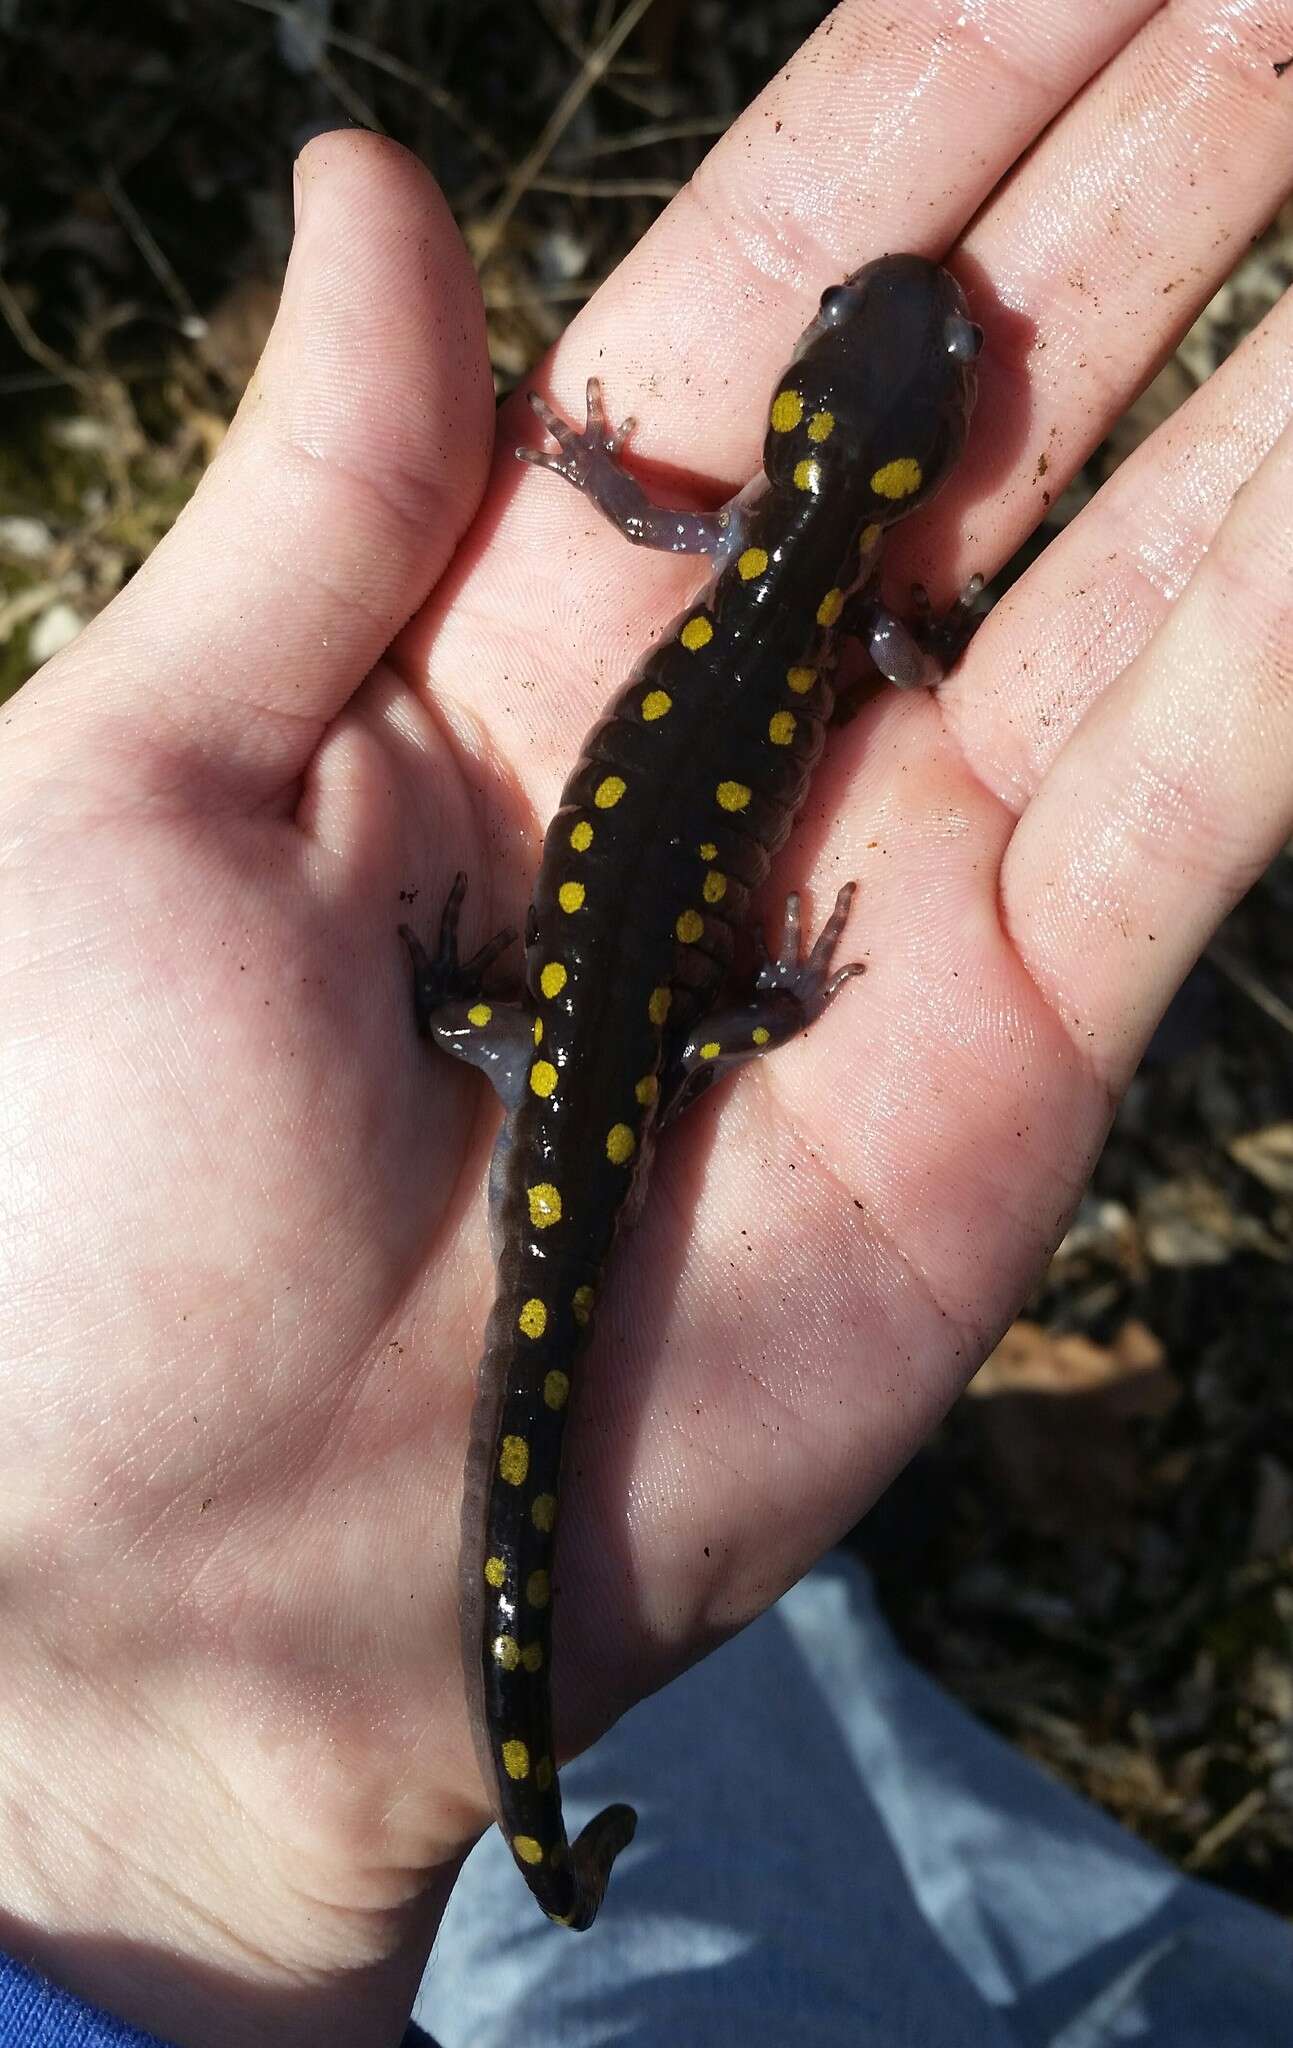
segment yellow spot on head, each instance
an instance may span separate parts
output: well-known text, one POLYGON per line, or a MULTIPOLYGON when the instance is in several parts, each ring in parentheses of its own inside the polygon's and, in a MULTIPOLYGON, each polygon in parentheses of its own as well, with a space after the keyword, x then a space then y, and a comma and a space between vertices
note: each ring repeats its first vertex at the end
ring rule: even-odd
POLYGON ((535 1866, 542 1863, 544 1851, 536 1838, 525 1835, 518 1835, 513 1838, 512 1847, 515 1854, 522 1862, 529 1866, 535 1866))
POLYGON ((510 1672, 516 1669, 520 1661, 521 1652, 515 1638, 507 1634, 501 1634, 493 1640, 492 1653, 496 1662, 505 1670, 510 1672))
POLYGON ((506 1565, 504 1559, 497 1555, 492 1555, 486 1559, 484 1566, 484 1576, 488 1584, 495 1590, 501 1589, 506 1581, 506 1565))
POLYGON ((706 875, 702 888, 702 894, 706 903, 715 904, 722 900, 727 890, 727 877, 719 871, 711 869, 706 875))
POLYGON ((864 527, 859 539, 859 549, 862 554, 869 554, 876 546, 882 537, 883 529, 879 522, 871 522, 864 527))
POLYGON ((573 914, 583 907, 586 895, 585 886, 580 882, 568 881, 561 885, 558 891, 558 902, 562 910, 568 914, 573 914))
POLYGON ((541 1793, 549 1790, 553 1782, 554 1772, 551 1758, 546 1756, 539 1759, 534 1766, 534 1780, 537 1788, 541 1793))
POLYGON ((752 547, 745 550, 738 559, 736 567, 742 580, 750 580, 764 572, 768 565, 768 555, 764 549, 752 547))
POLYGON ((581 820, 574 825, 569 836, 569 843, 576 852, 586 851, 593 841, 594 835, 592 824, 585 820, 581 820))
POLYGON ((739 812, 749 804, 752 792, 748 786, 734 780, 724 780, 717 786, 716 797, 720 806, 728 812, 739 812))
POLYGON ((594 793, 594 803, 600 809, 606 810, 614 807, 625 794, 626 786, 625 780, 617 775, 609 775, 600 782, 594 793))
POLYGON ((541 1017, 535 1016, 533 1023, 533 1042, 536 1047, 541 1043, 543 1035, 543 1021, 541 1017))
POLYGON ((688 944, 694 943, 702 936, 704 929, 704 919, 693 907, 681 912, 675 923, 676 936, 681 943, 688 944))
POLYGON ((534 1674, 542 1667, 543 1657, 543 1647, 538 1641, 527 1643, 521 1650, 520 1655, 521 1663, 527 1672, 534 1674))
POLYGON ((644 720, 655 721, 665 716, 672 708, 672 699, 668 693, 660 688, 649 692, 643 700, 641 709, 644 720))
POLYGON ((834 430, 836 422, 833 414, 826 409, 813 414, 809 422, 807 432, 809 440, 817 445, 824 442, 834 430))
POLYGON ((922 466, 913 458, 900 458, 882 466, 870 477, 870 487, 875 494, 890 500, 897 500, 910 496, 920 488, 923 478, 922 466))
POLYGON ((632 1129, 625 1123, 615 1123, 607 1134, 606 1145, 606 1154, 611 1163, 618 1166, 626 1164, 632 1156, 636 1146, 636 1140, 632 1129))
POLYGON ((843 607, 843 591, 837 587, 830 590, 822 600, 817 610, 816 617, 818 625, 825 627, 833 626, 840 617, 843 607))
POLYGON ((671 990, 665 986, 657 986, 652 990, 648 1004, 648 1013, 650 1021, 657 1026, 663 1025, 667 1018, 671 1004, 671 990))
POLYGON ((752 1033, 753 1043, 758 1046, 765 1046, 769 1041, 771 1033, 766 1027, 756 1026, 752 1033))
POLYGON ((530 1767, 530 1758, 527 1744, 521 1739, 509 1739, 502 1744, 502 1761, 509 1777, 515 1780, 522 1780, 528 1775, 530 1767))
POLYGON ((518 1318, 518 1326, 524 1335, 535 1340, 542 1337, 547 1327, 547 1310, 545 1304, 537 1298, 532 1297, 525 1302, 518 1318))
POLYGON ((704 841, 698 847, 699 856, 706 861, 711 861, 717 857, 717 847, 715 843, 710 841, 704 841))
POLYGON ((798 426, 803 416, 803 400, 799 393, 791 389, 783 389, 776 397, 771 408, 770 423, 773 430, 780 433, 790 432, 798 426))
POLYGON ((541 1533, 551 1533, 555 1522, 556 1500, 552 1493, 543 1493, 536 1496, 531 1504, 530 1513, 533 1526, 541 1533))
POLYGON ((803 459, 795 467, 793 473, 793 482, 800 491, 815 492, 819 489, 821 474, 821 465, 814 459, 803 459))
MULTIPOLYGON (((588 1325, 595 1299, 595 1289, 590 1285, 585 1284, 576 1289, 572 1298, 572 1311, 576 1323, 583 1327, 588 1325)), ((547 1389, 545 1383, 545 1400, 547 1397, 547 1389)), ((558 1402, 549 1405, 560 1405, 558 1402)))
POLYGON ((558 1081, 557 1069, 551 1062, 544 1060, 537 1060, 530 1069, 529 1084, 533 1093, 543 1098, 550 1097, 556 1089, 558 1081))
POLYGON ((713 636, 713 626, 709 618, 701 613, 690 618, 680 634, 681 644, 689 651, 698 651, 709 643, 713 636))
POLYGON ((802 695, 811 690, 816 679, 816 671, 809 667, 796 666, 787 671, 787 683, 792 692, 802 695))
POLYGON ((549 1575, 546 1570, 539 1569, 532 1572, 526 1577, 525 1596, 527 1604, 537 1609, 542 1609, 548 1604, 551 1592, 549 1575))
POLYGON ((659 1091, 659 1083, 656 1075, 649 1074, 642 1077, 635 1085, 635 1098, 641 1106, 648 1106, 656 1101, 659 1091))
POLYGON ((794 716, 788 711, 783 710, 773 714, 769 724, 769 738, 775 745, 784 746, 790 744, 794 734, 796 723, 794 716))
POLYGON ((471 1006, 467 1013, 468 1020, 473 1026, 482 1027, 488 1024, 492 1017, 492 1007, 488 1004, 481 1001, 471 1006))
POLYGON ((545 1376, 543 1391, 545 1404, 554 1411, 560 1410, 565 1404, 568 1397, 570 1384, 569 1377, 564 1371, 553 1369, 545 1376))
POLYGON ((523 1485, 529 1469, 529 1448, 524 1438, 514 1435, 507 1435, 503 1438, 499 1459, 499 1475, 504 1482, 513 1486, 523 1485))
POLYGON ((720 1042, 711 1040, 701 1046, 700 1051, 702 1059, 711 1060, 717 1058, 721 1050, 720 1042))
POLYGON ((539 977, 542 994, 552 1000, 564 989, 568 977, 566 967, 559 961, 549 961, 542 969, 539 977))
POLYGON ((560 1193, 554 1184, 545 1182, 526 1188, 531 1225, 537 1229, 545 1229, 559 1222, 562 1215, 562 1203, 560 1193))

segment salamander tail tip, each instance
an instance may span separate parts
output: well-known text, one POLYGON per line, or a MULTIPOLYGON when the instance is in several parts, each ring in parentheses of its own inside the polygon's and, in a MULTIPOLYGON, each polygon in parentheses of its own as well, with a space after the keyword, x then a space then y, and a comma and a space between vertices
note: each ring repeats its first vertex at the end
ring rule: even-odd
POLYGON ((633 1838, 637 1823, 636 1810, 620 1802, 605 1809, 583 1829, 570 1849, 570 1866, 576 1893, 574 1908, 562 1921, 579 1932, 590 1927, 600 1907, 614 1861, 633 1838))

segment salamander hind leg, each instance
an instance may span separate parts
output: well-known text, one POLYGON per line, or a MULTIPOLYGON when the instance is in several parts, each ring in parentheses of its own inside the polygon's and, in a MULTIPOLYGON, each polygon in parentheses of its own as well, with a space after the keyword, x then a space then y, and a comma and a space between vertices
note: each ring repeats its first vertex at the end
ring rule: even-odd
POLYGON ((769 958, 760 932, 755 934, 761 960, 748 1003, 714 1011, 697 1023, 668 1066, 662 1080, 660 1122, 671 1120, 708 1088, 719 1075, 764 1054, 803 1031, 821 1015, 848 980, 865 971, 864 963, 854 961, 832 971, 833 957, 847 920, 856 884, 848 883, 838 893, 833 911, 805 958, 801 953, 800 902, 797 892, 788 895, 781 946, 775 959, 769 958))
POLYGON ((886 679, 899 688, 935 688, 956 661, 984 616, 976 602, 983 588, 983 576, 974 575, 947 611, 937 615, 923 586, 912 586, 914 618, 906 623, 888 610, 873 592, 864 593, 846 610, 840 629, 860 639, 875 666, 886 679))
POLYGON ((430 954, 408 924, 398 927, 412 960, 414 1009, 419 1033, 433 1037, 442 1049, 482 1070, 509 1108, 522 1098, 533 1045, 532 1024, 519 1005, 482 994, 485 972, 516 937, 510 929, 499 932, 464 963, 458 956, 458 924, 467 881, 461 872, 455 878, 442 913, 437 950, 430 954))

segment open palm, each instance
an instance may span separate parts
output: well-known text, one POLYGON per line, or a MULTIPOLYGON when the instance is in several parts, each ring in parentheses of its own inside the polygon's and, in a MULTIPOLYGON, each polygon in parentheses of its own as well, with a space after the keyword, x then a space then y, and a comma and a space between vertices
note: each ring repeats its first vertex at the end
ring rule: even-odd
MULTIPOLYGON (((194 2047, 253 2038, 267 2014, 283 2042, 395 2037, 458 1857, 486 1812, 462 1712, 455 1587, 460 1467, 490 1282, 482 1181, 497 1112, 483 1086, 417 1041, 397 924, 432 925, 453 870, 469 871, 468 944, 521 919, 543 825, 585 729, 704 569, 630 550, 573 494, 510 458, 533 422, 513 403, 495 426, 479 303, 458 238, 425 173, 391 146, 354 134, 312 144, 283 310, 251 392, 193 507, 120 600, 8 710, 3 738, 6 1433, 0 1447, 5 1582, 0 1671, 17 1836, 0 1857, 0 1918, 65 1981, 194 2047)), ((1070 1215, 1147 1033, 1226 908, 1272 856, 1293 823, 1293 317, 1285 304, 1017 584, 937 697, 884 692, 835 737, 775 881, 805 886, 816 925, 844 879, 860 883, 843 952, 869 965, 806 1038, 707 1097, 663 1143, 645 1215, 620 1252, 569 1442, 558 1588, 555 1700, 569 1747, 774 1597, 875 1498, 1007 1323, 1070 1215)), ((1244 33, 1214 44, 1208 8, 1108 1, 1078 51, 1012 18, 991 48, 913 3, 894 39, 862 4, 837 11, 576 323, 540 382, 570 412, 591 370, 641 423, 632 460, 669 495, 725 496, 756 468, 766 397, 821 288, 874 252, 949 249, 987 336, 968 458, 890 569, 943 597, 1008 556, 1276 204, 1287 176, 1287 6, 1239 11, 1244 33), (1173 76, 1193 65, 1191 93, 1161 97, 1169 16, 1173 76)))

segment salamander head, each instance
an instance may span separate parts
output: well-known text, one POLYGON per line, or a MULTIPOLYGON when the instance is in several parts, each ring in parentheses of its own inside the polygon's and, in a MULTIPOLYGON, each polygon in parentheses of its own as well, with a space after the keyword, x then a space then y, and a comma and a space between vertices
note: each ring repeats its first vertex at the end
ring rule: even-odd
POLYGON ((947 272, 925 258, 903 255, 878 258, 823 294, 818 315, 805 332, 772 397, 763 466, 772 484, 813 493, 846 493, 864 519, 888 523, 929 499, 944 481, 963 445, 974 400, 982 332, 969 318, 962 289, 947 272))

